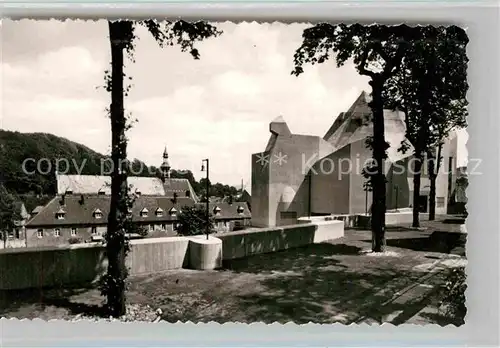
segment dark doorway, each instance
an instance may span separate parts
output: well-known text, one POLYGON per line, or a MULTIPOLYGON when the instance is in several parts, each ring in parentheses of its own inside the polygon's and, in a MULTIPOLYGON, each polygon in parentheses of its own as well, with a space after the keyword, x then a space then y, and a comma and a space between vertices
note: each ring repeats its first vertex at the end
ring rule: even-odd
POLYGON ((423 213, 427 213, 428 205, 428 199, 426 195, 420 195, 419 198, 419 212, 423 213))

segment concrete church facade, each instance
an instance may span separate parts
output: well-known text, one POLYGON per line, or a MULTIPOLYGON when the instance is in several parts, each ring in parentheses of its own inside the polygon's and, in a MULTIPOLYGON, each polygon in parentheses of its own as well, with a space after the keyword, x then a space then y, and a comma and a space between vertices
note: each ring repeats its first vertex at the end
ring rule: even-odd
MULTIPOLYGON (((264 152, 252 155, 252 225, 257 227, 266 226, 277 226, 295 223, 299 217, 319 215, 344 215, 363 214, 370 209, 372 196, 364 190, 365 177, 361 174, 365 164, 372 156, 372 151, 366 147, 366 139, 373 134, 368 94, 363 91, 348 111, 339 115, 324 137, 297 134, 293 134, 283 118, 279 117, 270 123, 271 136, 264 152)), ((408 169, 412 164, 412 148, 404 154, 398 150, 405 137, 404 113, 398 111, 384 110, 386 140, 390 145, 387 151, 388 157, 384 167, 387 179, 386 189, 388 210, 411 207, 413 200, 413 186, 412 173, 408 169)), ((455 169, 457 146, 456 135, 451 135, 442 148, 442 160, 436 183, 436 214, 446 213, 450 175, 455 169)), ((426 164, 422 170, 420 197, 422 213, 428 211, 429 180, 426 164)))

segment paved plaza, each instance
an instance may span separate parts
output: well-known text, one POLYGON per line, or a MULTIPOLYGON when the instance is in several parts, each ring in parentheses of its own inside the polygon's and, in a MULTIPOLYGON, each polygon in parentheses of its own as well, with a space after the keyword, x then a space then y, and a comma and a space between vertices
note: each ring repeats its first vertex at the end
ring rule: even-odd
MULTIPOLYGON (((464 266, 466 262, 463 252, 463 247, 436 242, 435 231, 441 231, 445 234, 459 230, 459 225, 440 222, 423 222, 424 228, 419 230, 410 229, 409 226, 387 227, 387 252, 381 255, 371 254, 370 231, 346 230, 345 237, 331 242, 236 260, 226 264, 224 269, 215 271, 174 270, 159 274, 132 278, 127 297, 130 304, 140 306, 148 305, 155 310, 161 309, 161 319, 171 322, 181 321, 254 322, 284 322, 306 323, 310 321, 317 323, 373 323, 390 322, 394 324, 409 323, 421 324, 434 323, 444 325, 457 322, 461 318, 448 318, 441 313, 438 306, 442 296, 441 289, 450 268, 464 266)), ((21 318, 70 319, 83 315, 98 315, 102 299, 97 289, 67 289, 63 290, 41 290, 19 293, 4 293, 2 315, 21 318)))

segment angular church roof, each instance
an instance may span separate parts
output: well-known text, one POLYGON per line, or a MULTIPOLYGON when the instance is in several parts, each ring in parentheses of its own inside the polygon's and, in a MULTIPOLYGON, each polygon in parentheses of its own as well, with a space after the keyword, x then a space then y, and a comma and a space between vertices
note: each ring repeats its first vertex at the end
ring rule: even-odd
MULTIPOLYGON (((373 128, 371 108, 368 106, 372 98, 363 90, 360 95, 347 112, 341 113, 332 126, 327 132, 323 138, 335 148, 335 151, 348 145, 367 138, 373 135, 373 128)), ((405 136, 406 129, 403 112, 384 109, 385 140, 391 145, 387 151, 389 160, 393 162, 409 156, 412 152, 412 148, 405 154, 398 151, 405 136)))

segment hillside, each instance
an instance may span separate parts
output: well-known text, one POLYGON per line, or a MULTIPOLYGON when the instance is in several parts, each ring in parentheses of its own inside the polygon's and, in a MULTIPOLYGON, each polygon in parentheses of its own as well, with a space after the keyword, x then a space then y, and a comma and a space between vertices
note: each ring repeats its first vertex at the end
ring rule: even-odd
MULTIPOLYGON (((8 191, 14 194, 24 201, 28 210, 32 209, 37 205, 46 203, 56 192, 56 182, 55 177, 56 159, 67 159, 69 165, 67 169, 65 162, 59 162, 59 172, 69 174, 101 175, 101 163, 104 163, 104 175, 109 173, 107 165, 109 156, 101 154, 83 145, 61 137, 45 133, 24 133, 0 130, 0 182, 6 187, 8 191), (36 163, 39 163, 38 169, 36 163)), ((197 183, 191 171, 184 171, 180 173, 176 170, 171 170, 171 178, 184 178, 189 180, 194 189, 200 196, 204 194, 205 188, 204 178, 197 183)), ((134 176, 154 176, 159 174, 159 170, 153 166, 149 167, 139 160, 135 159, 131 163, 134 176)), ((234 195, 237 191, 235 187, 216 183, 211 186, 211 195, 222 197, 229 194, 234 195)))
MULTIPOLYGON (((56 191, 55 173, 56 165, 56 159, 67 159, 68 167, 65 162, 59 162, 59 171, 68 174, 78 174, 97 175, 101 174, 101 163, 106 167, 108 157, 85 146, 55 135, 43 133, 23 133, 0 130, 0 179, 10 192, 18 194, 54 195, 56 191)), ((149 172, 146 165, 140 161, 134 160, 132 164, 134 168, 143 168, 143 172, 135 174, 142 176, 153 176, 149 172)), ((156 168, 152 167, 151 173, 155 172, 156 168)))

